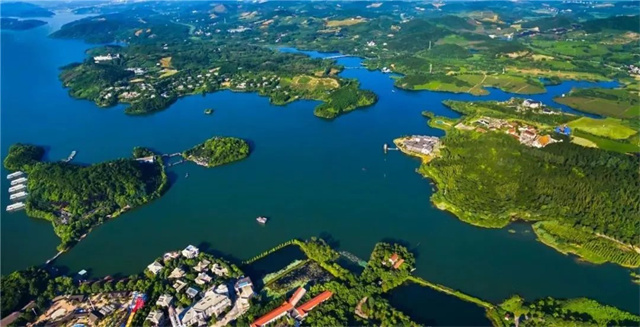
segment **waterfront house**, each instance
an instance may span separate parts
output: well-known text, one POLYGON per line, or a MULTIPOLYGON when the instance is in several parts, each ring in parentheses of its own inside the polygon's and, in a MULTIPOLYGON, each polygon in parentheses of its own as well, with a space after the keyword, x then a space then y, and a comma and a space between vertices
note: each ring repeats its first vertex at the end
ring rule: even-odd
POLYGON ((236 292, 240 298, 250 298, 253 294, 253 285, 250 278, 248 277, 242 277, 235 283, 234 288, 236 292))
POLYGON ((154 275, 156 275, 164 268, 159 262, 155 261, 153 263, 147 266, 147 269, 154 275))
POLYGON ((394 269, 399 269, 404 262, 404 259, 400 259, 394 263, 393 266, 394 269))
POLYGON ((154 311, 150 311, 145 320, 149 322, 151 326, 161 326, 164 321, 164 314, 162 311, 156 310, 154 311))
POLYGON ((172 304, 173 296, 169 294, 164 294, 160 296, 156 302, 156 305, 160 307, 167 307, 172 304))
POLYGON ((182 255, 187 258, 193 258, 197 257, 199 253, 199 249, 196 247, 192 245, 188 245, 183 251, 182 249, 182 255))

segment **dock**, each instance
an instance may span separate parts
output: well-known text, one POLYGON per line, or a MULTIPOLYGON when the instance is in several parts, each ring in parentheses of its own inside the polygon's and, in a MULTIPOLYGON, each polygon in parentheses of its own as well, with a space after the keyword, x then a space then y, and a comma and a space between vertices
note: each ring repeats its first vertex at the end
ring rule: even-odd
POLYGON ((23 199, 27 197, 28 195, 28 193, 24 191, 23 191, 13 194, 10 195, 10 200, 14 201, 23 199))
POLYGON ((400 150, 396 147, 393 148, 389 147, 387 143, 386 142, 383 146, 383 150, 385 154, 389 151, 397 151, 400 150))
POLYGON ((69 156, 67 158, 62 160, 62 162, 70 162, 75 156, 77 152, 74 149, 69 156))
POLYGON ((23 184, 27 182, 27 178, 25 177, 21 177, 16 179, 15 179, 11 181, 10 185, 13 186, 20 185, 18 184, 23 184))
POLYGON ((7 179, 10 180, 21 176, 24 175, 24 172, 20 171, 16 171, 18 172, 11 173, 7 175, 7 179))
POLYGON ((6 209, 7 212, 11 212, 24 209, 27 206, 22 202, 18 202, 7 206, 6 209))
POLYGON ((11 193, 26 190, 26 185, 22 184, 17 185, 13 186, 8 189, 9 193, 11 193))

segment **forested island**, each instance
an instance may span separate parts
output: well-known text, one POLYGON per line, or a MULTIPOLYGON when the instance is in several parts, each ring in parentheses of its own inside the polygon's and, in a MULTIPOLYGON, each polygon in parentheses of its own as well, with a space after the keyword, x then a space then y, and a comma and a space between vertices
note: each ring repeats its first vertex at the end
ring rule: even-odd
POLYGON ((578 326, 635 325, 640 322, 640 317, 586 298, 566 299, 545 298, 529 302, 516 294, 498 305, 412 275, 416 257, 403 245, 385 242, 376 244, 368 261, 358 262, 365 270, 352 271, 337 262, 346 258, 318 237, 305 240, 292 239, 244 262, 207 253, 191 245, 180 251, 169 252, 151 262, 144 272, 123 278, 88 279, 84 276, 67 276, 39 267, 33 267, 1 277, 2 304, 1 313, 3 317, 12 316, 11 327, 33 323, 52 324, 63 320, 74 323, 84 323, 89 317, 75 313, 85 310, 92 314, 94 322, 119 324, 129 320, 134 326, 152 326, 156 316, 166 317, 174 312, 183 312, 173 317, 188 325, 193 323, 189 310, 196 306, 207 306, 208 302, 219 303, 223 310, 203 313, 200 319, 210 325, 216 323, 246 326, 256 323, 270 312, 274 314, 284 304, 292 306, 325 296, 315 306, 298 306, 297 312, 304 312, 304 316, 286 313, 275 319, 278 325, 294 325, 297 321, 307 326, 419 326, 424 324, 394 307, 387 298, 400 286, 413 285, 423 287, 471 307, 475 307, 486 316, 486 323, 497 327, 517 325, 523 326, 574 325, 578 326), (296 260, 276 271, 254 273, 254 265, 285 251, 301 252, 302 260, 296 260), (128 305, 141 292, 146 300, 139 308, 129 314, 128 305), (72 309, 61 313, 56 309, 62 306, 72 309), (102 310, 107 305, 113 306, 112 310, 102 310), (237 296, 229 297, 231 292, 237 292, 237 296), (107 296, 109 301, 98 301, 107 296))
POLYGON ((47 24, 45 21, 31 19, 25 20, 16 19, 12 18, 6 18, 2 17, 0 20, 0 29, 11 30, 26 30, 47 24))
POLYGON ((21 170, 28 174, 27 186, 29 195, 26 200, 26 212, 28 216, 51 221, 55 232, 61 240, 58 250, 65 250, 72 246, 95 226, 126 211, 146 203, 161 196, 168 186, 168 180, 160 157, 150 161, 131 159, 120 159, 86 166, 64 162, 41 162, 44 151, 42 147, 24 144, 15 144, 10 147, 9 152, 4 161, 5 168, 12 171, 21 170))
POLYGON ((183 152, 183 157, 187 160, 192 161, 199 165, 207 167, 213 167, 222 165, 243 159, 250 155, 250 146, 245 140, 232 137, 213 137, 200 144, 197 145, 190 149, 183 152))
MULTIPOLYGON (((534 229, 540 241, 564 253, 573 253, 588 261, 596 263, 611 262, 628 267, 640 267, 640 222, 637 217, 640 201, 637 158, 627 154, 580 145, 580 137, 571 135, 568 126, 583 119, 525 101, 513 99, 506 102, 464 102, 446 101, 446 106, 465 115, 457 121, 428 114, 431 126, 443 129, 447 132, 437 157, 420 167, 419 172, 435 181, 438 191, 430 198, 437 207, 451 212, 464 221, 481 227, 503 227, 515 220, 535 221, 534 229)), ((619 125, 601 125, 604 120, 600 119, 593 124, 615 130, 619 125)))

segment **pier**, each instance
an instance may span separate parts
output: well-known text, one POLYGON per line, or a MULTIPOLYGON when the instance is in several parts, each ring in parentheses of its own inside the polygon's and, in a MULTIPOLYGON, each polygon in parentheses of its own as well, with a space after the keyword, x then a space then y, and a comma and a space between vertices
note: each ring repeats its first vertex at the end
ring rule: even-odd
POLYGON ((351 253, 346 251, 340 251, 339 254, 341 255, 350 261, 351 261, 363 267, 366 267, 368 262, 363 260, 351 253))
POLYGON ((387 143, 386 142, 383 146, 383 150, 385 154, 389 151, 397 151, 400 149, 396 148, 398 147, 390 148, 387 143))
POLYGON ((66 163, 72 161, 75 156, 77 152, 75 150, 73 151, 72 151, 70 155, 65 159, 64 159, 61 161, 66 163))

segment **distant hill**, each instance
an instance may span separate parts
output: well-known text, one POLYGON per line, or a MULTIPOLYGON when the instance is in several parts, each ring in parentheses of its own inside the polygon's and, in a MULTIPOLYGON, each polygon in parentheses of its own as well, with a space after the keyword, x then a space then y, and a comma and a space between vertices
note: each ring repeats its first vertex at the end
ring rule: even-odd
POLYGON ((556 28, 565 28, 570 27, 573 22, 576 22, 572 18, 565 16, 557 16, 551 17, 543 18, 523 23, 521 27, 527 28, 531 28, 538 27, 541 31, 545 31, 556 28))
POLYGON ((0 12, 3 17, 49 17, 54 16, 54 13, 37 5, 29 3, 23 2, 4 2, 0 4, 0 12))
POLYGON ((29 19, 25 20, 21 20, 12 18, 6 18, 2 17, 0 20, 0 29, 15 30, 25 30, 37 27, 43 25, 47 24, 47 22, 39 20, 29 19))
POLYGON ((640 25, 640 15, 633 16, 618 16, 588 21, 583 24, 584 30, 589 33, 594 33, 599 32, 606 29, 626 31, 632 31, 637 32, 640 25))

